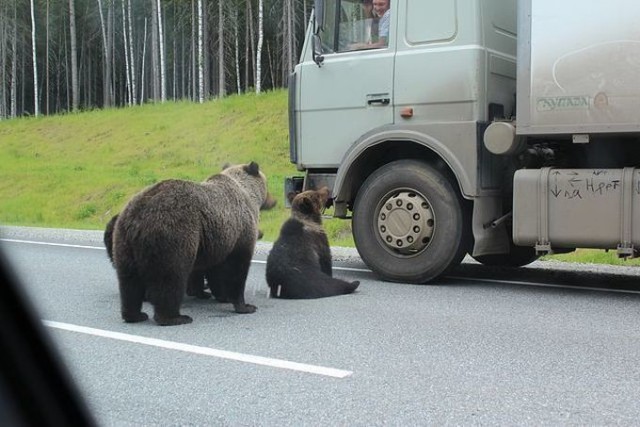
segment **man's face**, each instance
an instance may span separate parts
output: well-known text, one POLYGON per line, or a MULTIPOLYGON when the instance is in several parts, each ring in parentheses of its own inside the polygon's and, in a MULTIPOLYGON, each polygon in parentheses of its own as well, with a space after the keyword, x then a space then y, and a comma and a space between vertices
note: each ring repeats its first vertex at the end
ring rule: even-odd
POLYGON ((389 9, 389 0, 373 0, 373 8, 375 13, 380 17, 389 9))

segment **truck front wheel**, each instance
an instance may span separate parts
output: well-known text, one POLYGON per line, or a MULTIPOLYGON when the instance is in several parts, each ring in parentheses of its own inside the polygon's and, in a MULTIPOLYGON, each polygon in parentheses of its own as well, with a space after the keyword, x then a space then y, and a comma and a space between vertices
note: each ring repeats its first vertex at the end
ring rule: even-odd
POLYGON ((369 176, 360 189, 355 200, 352 223, 354 239, 358 250, 365 263, 377 274, 386 280, 415 283, 427 282, 447 272, 449 268, 457 266, 469 248, 470 236, 465 205, 458 192, 444 174, 429 164, 415 160, 398 160, 385 165, 369 176))

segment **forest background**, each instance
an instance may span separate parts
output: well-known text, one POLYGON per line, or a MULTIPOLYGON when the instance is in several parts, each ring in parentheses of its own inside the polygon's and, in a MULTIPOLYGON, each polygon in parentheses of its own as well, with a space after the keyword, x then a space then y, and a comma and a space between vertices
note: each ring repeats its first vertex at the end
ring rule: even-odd
POLYGON ((0 119, 29 115, 34 116, 116 106, 123 106, 169 100, 190 100, 201 103, 208 99, 224 97, 229 94, 286 87, 288 76, 297 62, 313 1, 306 0, 0 0, 0 119))

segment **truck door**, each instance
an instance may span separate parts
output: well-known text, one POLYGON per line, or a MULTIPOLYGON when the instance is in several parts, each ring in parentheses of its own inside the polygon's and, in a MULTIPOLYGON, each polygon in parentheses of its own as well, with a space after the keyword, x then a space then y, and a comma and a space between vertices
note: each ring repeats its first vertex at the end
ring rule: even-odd
POLYGON ((324 29, 320 34, 324 59, 319 66, 307 54, 297 69, 300 74, 300 91, 299 106, 301 138, 304 142, 300 148, 299 162, 310 168, 337 167, 346 151, 363 134, 377 127, 393 123, 393 71, 395 51, 395 39, 396 17, 391 7, 388 14, 389 32, 385 42, 378 34, 383 28, 383 19, 372 15, 367 8, 375 2, 395 5, 397 0, 375 0, 368 2, 361 0, 325 0, 324 5, 324 29))

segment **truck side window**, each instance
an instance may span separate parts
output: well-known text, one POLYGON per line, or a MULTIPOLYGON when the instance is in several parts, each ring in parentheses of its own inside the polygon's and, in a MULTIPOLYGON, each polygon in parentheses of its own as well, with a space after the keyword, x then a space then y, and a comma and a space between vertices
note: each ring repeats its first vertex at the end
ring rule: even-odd
POLYGON ((347 51, 382 48, 387 47, 389 34, 390 8, 390 0, 348 0, 340 2, 341 11, 339 17, 338 37, 336 51, 340 52, 347 51))

